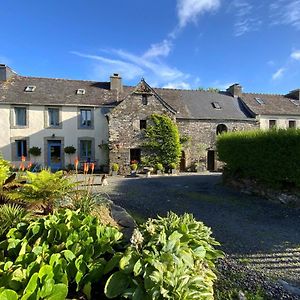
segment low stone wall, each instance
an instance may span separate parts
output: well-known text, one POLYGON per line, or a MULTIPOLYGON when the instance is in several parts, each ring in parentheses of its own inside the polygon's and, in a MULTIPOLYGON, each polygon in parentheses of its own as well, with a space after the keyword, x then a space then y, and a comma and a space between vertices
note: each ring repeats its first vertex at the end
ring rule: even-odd
POLYGON ((223 174, 223 180, 224 184, 234 188, 246 194, 259 196, 269 200, 273 202, 294 206, 300 208, 300 191, 292 190, 294 191, 282 190, 275 190, 256 182, 255 180, 245 179, 230 178, 227 174, 225 178, 223 174))

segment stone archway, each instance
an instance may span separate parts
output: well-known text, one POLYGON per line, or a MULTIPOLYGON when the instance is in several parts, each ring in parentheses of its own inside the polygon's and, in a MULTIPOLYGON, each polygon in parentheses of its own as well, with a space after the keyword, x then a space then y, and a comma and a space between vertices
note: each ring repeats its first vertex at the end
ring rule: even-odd
POLYGON ((219 124, 218 126, 217 124, 216 133, 218 135, 228 131, 228 129, 226 125, 224 124, 219 124))

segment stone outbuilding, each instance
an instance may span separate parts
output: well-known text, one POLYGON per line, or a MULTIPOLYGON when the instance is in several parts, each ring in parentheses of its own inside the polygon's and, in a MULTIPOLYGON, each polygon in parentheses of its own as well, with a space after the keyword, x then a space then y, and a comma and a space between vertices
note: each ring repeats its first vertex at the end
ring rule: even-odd
POLYGON ((126 173, 129 169, 131 161, 140 161, 143 154, 143 129, 145 129, 152 114, 166 114, 176 122, 181 136, 185 142, 182 145, 182 155, 180 165, 180 171, 192 170, 197 167, 203 170, 208 170, 213 171, 219 169, 215 146, 216 136, 223 132, 230 131, 249 130, 259 127, 256 119, 250 114, 237 97, 231 95, 231 89, 227 92, 212 92, 196 90, 184 90, 153 88, 148 85, 143 78, 140 83, 134 88, 128 91, 128 95, 108 114, 109 126, 109 154, 110 162, 119 164, 121 173, 126 173))

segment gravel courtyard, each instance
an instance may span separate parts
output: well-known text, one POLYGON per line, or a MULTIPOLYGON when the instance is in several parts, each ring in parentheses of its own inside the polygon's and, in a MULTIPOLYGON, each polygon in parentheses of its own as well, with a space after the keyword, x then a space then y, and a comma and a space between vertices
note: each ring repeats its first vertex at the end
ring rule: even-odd
POLYGON ((241 263, 262 271, 273 278, 283 279, 300 287, 300 211, 251 196, 244 195, 221 185, 221 174, 216 173, 206 174, 185 174, 178 176, 154 176, 150 178, 141 177, 135 178, 109 177, 109 185, 102 187, 96 184, 95 189, 108 194, 111 200, 123 207, 138 220, 159 215, 164 216, 169 211, 173 211, 178 214, 191 213, 199 220, 212 228, 214 237, 222 244, 222 250, 241 263))

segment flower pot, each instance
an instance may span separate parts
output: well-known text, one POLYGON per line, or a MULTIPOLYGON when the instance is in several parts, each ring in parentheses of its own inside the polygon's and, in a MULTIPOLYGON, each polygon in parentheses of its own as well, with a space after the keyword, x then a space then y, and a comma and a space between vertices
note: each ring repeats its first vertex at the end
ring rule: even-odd
POLYGON ((157 172, 157 175, 162 175, 162 170, 157 170, 156 174, 157 172))
POLYGON ((112 176, 117 176, 118 172, 116 171, 112 171, 112 176))
POLYGON ((172 169, 171 172, 172 175, 176 175, 177 173, 177 169, 172 169))

